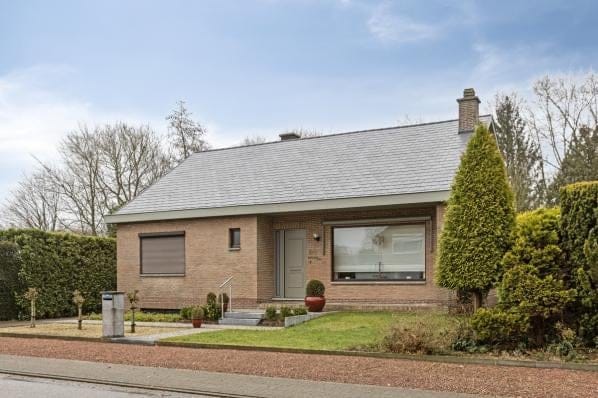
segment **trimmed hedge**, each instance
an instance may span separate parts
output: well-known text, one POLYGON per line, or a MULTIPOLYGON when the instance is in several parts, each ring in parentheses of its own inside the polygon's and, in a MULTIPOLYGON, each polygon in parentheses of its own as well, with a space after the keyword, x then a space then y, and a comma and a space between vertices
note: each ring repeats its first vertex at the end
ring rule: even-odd
POLYGON ((562 215, 561 220, 561 229, 562 247, 566 255, 567 262, 570 270, 570 275, 574 275, 578 268, 582 268, 586 271, 590 271, 590 265, 587 257, 584 252, 584 248, 592 230, 595 234, 598 227, 598 181, 591 181, 589 182, 581 182, 569 185, 561 189, 560 193, 561 211, 562 215))
POLYGON ((23 297, 24 291, 31 286, 37 288, 40 294, 37 304, 38 317, 51 317, 70 316, 76 314, 76 308, 72 301, 73 290, 79 290, 85 298, 84 312, 100 311, 101 307, 100 292, 104 290, 114 290, 116 286, 116 247, 115 240, 111 238, 82 236, 68 233, 53 233, 29 229, 25 230, 11 229, 0 232, 0 241, 12 242, 18 246, 19 253, 18 277, 19 285, 12 294, 16 298, 13 311, 23 314, 29 313, 29 304, 23 297))
POLYGON ((12 242, 4 242, 0 241, 0 320, 6 320, 15 319, 18 314, 14 292, 22 290, 19 288, 18 274, 20 266, 20 261, 18 251, 18 246, 12 242))

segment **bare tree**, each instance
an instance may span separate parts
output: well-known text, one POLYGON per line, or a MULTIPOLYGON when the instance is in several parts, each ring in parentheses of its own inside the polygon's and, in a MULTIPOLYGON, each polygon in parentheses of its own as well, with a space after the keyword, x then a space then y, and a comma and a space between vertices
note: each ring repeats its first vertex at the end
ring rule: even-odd
POLYGON ((6 224, 15 227, 35 228, 47 231, 54 231, 61 228, 60 216, 61 204, 61 195, 54 184, 52 179, 44 169, 40 169, 27 176, 20 182, 15 190, 11 192, 11 196, 8 200, 3 209, 6 224))
POLYGON ((151 185, 168 171, 169 167, 168 158, 162 148, 160 140, 156 133, 147 126, 134 127, 121 122, 113 125, 107 125, 98 133, 97 140, 100 171, 98 175, 98 182, 104 194, 103 196, 106 202, 103 207, 112 212, 137 196, 144 189, 151 185))
POLYGON ((202 125, 191 118, 191 114, 185 106, 185 101, 178 101, 177 106, 166 118, 169 122, 169 135, 171 146, 171 155, 172 159, 175 164, 179 163, 195 152, 200 152, 209 149, 209 145, 205 140, 206 130, 202 125))
MULTIPOLYGON (((533 108, 529 109, 528 124, 541 143, 540 149, 542 153, 544 163, 547 167, 545 171, 546 181, 554 180, 555 176, 562 175, 563 164, 566 156, 571 153, 570 148, 574 141, 580 134, 580 129, 587 129, 592 132, 598 125, 598 77, 593 72, 581 78, 567 77, 551 77, 547 76, 537 81, 534 85, 535 102, 533 108)), ((551 184, 547 184, 549 200, 555 202, 560 185, 555 181, 551 184)))
POLYGON ((254 135, 256 136, 248 136, 243 139, 239 145, 242 146, 248 146, 253 145, 266 143, 267 139, 265 137, 258 135, 254 135))

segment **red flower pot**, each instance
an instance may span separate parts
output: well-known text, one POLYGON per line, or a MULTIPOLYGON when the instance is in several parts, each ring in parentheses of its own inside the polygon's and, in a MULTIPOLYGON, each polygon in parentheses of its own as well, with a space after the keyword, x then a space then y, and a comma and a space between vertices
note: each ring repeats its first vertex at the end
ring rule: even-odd
POLYGON ((326 302, 325 297, 306 296, 304 301, 306 306, 307 307, 308 307, 309 312, 321 312, 324 307, 326 302))
POLYGON ((192 319, 192 324, 193 328, 200 328, 202 323, 202 319, 192 319))

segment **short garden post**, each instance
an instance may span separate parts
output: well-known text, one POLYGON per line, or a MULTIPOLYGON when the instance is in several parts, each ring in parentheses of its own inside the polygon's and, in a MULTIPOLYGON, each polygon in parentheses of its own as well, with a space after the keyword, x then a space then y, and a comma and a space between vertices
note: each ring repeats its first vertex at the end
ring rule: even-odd
POLYGON ((73 303, 77 306, 78 312, 78 329, 82 331, 82 306, 85 301, 85 300, 82 295, 77 289, 73 293, 73 303))
POLYGON ((132 292, 127 293, 127 297, 129 301, 130 305, 131 315, 131 333, 135 333, 135 329, 136 325, 135 320, 135 314, 139 300, 139 299, 138 295, 139 291, 137 289, 132 292))
POLYGON ((30 326, 31 328, 35 328, 36 324, 35 325, 36 317, 36 301, 39 295, 39 294, 36 288, 29 288, 27 292, 25 293, 24 297, 31 302, 31 322, 30 326))

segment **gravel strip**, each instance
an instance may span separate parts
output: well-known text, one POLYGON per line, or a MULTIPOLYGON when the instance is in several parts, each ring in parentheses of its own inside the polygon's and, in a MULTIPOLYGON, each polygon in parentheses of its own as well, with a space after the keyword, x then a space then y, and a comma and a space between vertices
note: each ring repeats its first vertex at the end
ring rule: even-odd
POLYGON ((0 337, 0 353, 4 354, 84 360, 101 362, 246 374, 254 375, 364 384, 491 395, 519 397, 598 397, 598 373, 558 369, 544 369, 440 363, 392 359, 280 353, 249 351, 199 349, 152 346, 131 346, 118 344, 0 337))

